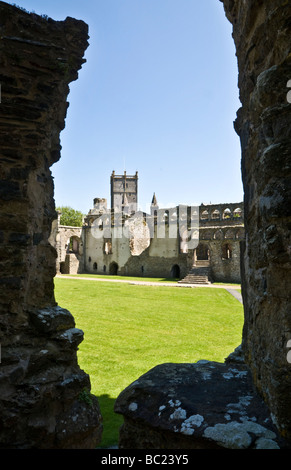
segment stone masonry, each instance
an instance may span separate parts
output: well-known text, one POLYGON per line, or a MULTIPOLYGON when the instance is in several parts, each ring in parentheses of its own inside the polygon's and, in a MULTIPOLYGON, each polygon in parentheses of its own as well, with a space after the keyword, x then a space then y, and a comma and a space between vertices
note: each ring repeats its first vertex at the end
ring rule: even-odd
POLYGON ((48 241, 56 214, 53 196, 53 181, 49 167, 60 158, 60 132, 64 127, 68 104, 66 100, 69 90, 68 83, 78 78, 78 71, 84 62, 83 55, 88 45, 88 28, 86 24, 71 18, 58 22, 32 14, 0 1, 0 77, 1 89, 0 120, 0 290, 0 334, 1 352, 0 375, 0 448, 94 448, 100 440, 102 428, 101 419, 97 398, 90 394, 90 378, 79 367, 77 360, 78 345, 83 339, 83 332, 76 328, 74 319, 70 313, 56 304, 54 297, 54 283, 56 252, 48 241))
POLYGON ((291 223, 291 116, 291 103, 287 99, 287 84, 291 77, 290 37, 291 33, 291 5, 289 1, 275 1, 270 0, 245 2, 225 0, 224 5, 227 16, 233 26, 233 34, 238 62, 240 98, 242 105, 238 112, 235 128, 240 137, 242 152, 242 174, 244 189, 246 239, 242 263, 242 289, 245 313, 245 320, 243 336, 243 349, 246 361, 252 372, 254 383, 270 408, 274 421, 283 436, 291 441, 291 365, 287 360, 287 345, 291 337, 290 297, 291 243, 290 233, 291 223))

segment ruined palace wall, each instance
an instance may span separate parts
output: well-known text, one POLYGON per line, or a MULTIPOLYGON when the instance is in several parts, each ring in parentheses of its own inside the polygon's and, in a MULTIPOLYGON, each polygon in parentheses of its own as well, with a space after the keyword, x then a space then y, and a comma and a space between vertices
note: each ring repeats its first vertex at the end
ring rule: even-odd
MULTIPOLYGON (((100 218, 100 213, 93 214, 92 210, 88 215, 86 224, 83 228, 84 248, 84 271, 97 274, 110 274, 110 266, 115 262, 118 266, 117 274, 123 275, 163 277, 172 277, 173 268, 175 265, 180 273, 179 277, 184 277, 192 267, 195 259, 195 247, 190 245, 187 237, 182 241, 184 231, 176 219, 168 220, 164 210, 161 210, 161 219, 141 213, 137 213, 131 218, 125 218, 121 223, 121 213, 115 214, 116 218, 115 222, 110 228, 107 224, 109 220, 109 213, 104 213, 100 218)), ((211 278, 215 281, 240 283, 240 242, 244 237, 243 214, 243 203, 234 203, 204 206, 200 206, 199 237, 197 243, 206 245, 210 253, 211 278), (231 252, 228 258, 223 254, 226 248, 231 252)), ((192 228, 195 233, 196 222, 192 228)))
POLYGON ((82 227, 78 227, 66 226, 59 225, 55 231, 54 239, 50 241, 56 249, 57 253, 57 257, 56 266, 57 274, 61 273, 64 274, 75 274, 83 272, 83 240, 82 227))
POLYGON ((240 264, 240 245, 239 241, 227 240, 227 244, 231 247, 232 252, 231 254, 231 258, 223 257, 224 253, 223 252, 224 246, 226 241, 222 242, 213 240, 209 244, 211 260, 211 276, 212 280, 216 282, 237 283, 241 283, 240 264))
POLYGON ((180 253, 180 241, 179 236, 174 238, 169 236, 169 227, 166 223, 162 225, 160 233, 157 228, 152 232, 153 238, 150 238, 150 230, 143 220, 134 220, 126 221, 125 226, 118 228, 112 227, 110 230, 111 237, 106 234, 106 229, 98 231, 97 225, 83 226, 84 266, 84 271, 89 273, 98 274, 110 274, 110 266, 115 262, 118 266, 118 270, 117 274, 124 275, 158 277, 171 277, 171 272, 174 265, 179 265, 181 276, 185 276, 193 263, 193 251, 190 260, 187 254, 180 253), (108 247, 110 247, 109 252, 105 252, 108 247))
POLYGON ((68 104, 66 100, 69 92, 68 83, 77 79, 79 70, 84 62, 83 56, 88 44, 88 28, 85 23, 70 18, 58 22, 29 13, 0 1, 1 36, 0 41, 0 71, 1 93, 0 116, 0 216, 1 223, 0 238, 0 334, 1 352, 0 375, 0 448, 94 448, 100 440, 101 428, 100 413, 97 398, 90 395, 90 379, 79 367, 77 360, 77 348, 83 337, 83 332, 75 327, 75 321, 70 313, 56 304, 54 296, 54 283, 56 252, 49 242, 53 220, 56 215, 53 194, 53 181, 49 167, 60 158, 60 132, 64 127, 68 104), (80 394, 85 388, 91 399, 92 407, 79 400, 80 394), (76 415, 80 416, 79 421, 74 420, 76 415))
MULTIPOLYGON (((124 236, 121 229, 117 237, 100 237, 96 236, 96 229, 84 226, 83 231, 84 259, 83 263, 84 267, 84 272, 95 274, 109 274, 110 266, 115 262, 118 266, 118 274, 122 273, 122 270, 127 262, 131 255, 129 240, 128 236, 124 236)), ((113 230, 111 234, 115 234, 113 230)))
POLYGON ((175 257, 149 256, 147 252, 145 252, 138 256, 132 256, 128 261, 125 266, 124 270, 124 274, 135 276, 156 277, 163 277, 168 278, 172 277, 172 271, 174 266, 179 266, 180 272, 180 277, 184 277, 188 272, 190 268, 188 262, 188 258, 187 254, 181 254, 175 257))
POLYGON ((241 225, 233 226, 233 224, 226 226, 224 222, 221 226, 209 227, 202 227, 200 230, 200 235, 199 244, 207 246, 209 250, 211 273, 211 279, 216 282, 222 282, 241 283, 240 254, 240 243, 244 238, 244 227, 241 225))
POLYGON ((240 256, 240 243, 245 237, 243 220, 244 214, 244 206, 241 201, 240 203, 209 205, 204 205, 200 206, 200 220, 199 243, 208 247, 209 251, 211 272, 211 277, 213 281, 220 282, 241 283, 240 256))
POLYGON ((172 226, 167 222, 163 222, 158 228, 157 225, 152 227, 152 236, 149 246, 141 253, 137 256, 131 256, 126 263, 124 270, 124 274, 128 273, 128 274, 136 276, 159 277, 164 277, 168 278, 172 277, 174 266, 179 266, 180 277, 184 277, 192 266, 193 262, 193 250, 192 253, 190 262, 188 253, 181 253, 179 232, 176 223, 172 226))

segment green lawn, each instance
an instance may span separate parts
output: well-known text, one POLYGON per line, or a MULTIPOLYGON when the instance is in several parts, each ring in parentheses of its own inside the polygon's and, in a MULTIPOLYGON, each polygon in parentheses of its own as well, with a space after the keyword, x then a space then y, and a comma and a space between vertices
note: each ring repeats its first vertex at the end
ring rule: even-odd
POLYGON ((84 340, 79 347, 78 356, 80 367, 90 375, 93 395, 98 396, 104 423, 103 439, 100 447, 107 447, 117 444, 119 427, 123 419, 113 412, 114 401, 120 392, 128 385, 157 364, 168 362, 195 362, 201 359, 205 359, 223 362, 225 357, 241 343, 243 320, 243 307, 232 295, 223 289, 199 288, 189 289, 185 288, 154 286, 142 286, 119 283, 83 281, 55 278, 56 299, 59 305, 70 310, 76 320, 76 326, 84 331, 84 340))

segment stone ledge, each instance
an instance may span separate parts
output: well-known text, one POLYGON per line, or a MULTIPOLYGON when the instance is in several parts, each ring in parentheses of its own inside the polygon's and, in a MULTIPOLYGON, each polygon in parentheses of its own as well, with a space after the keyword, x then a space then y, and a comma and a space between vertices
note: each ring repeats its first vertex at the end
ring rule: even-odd
POLYGON ((30 312, 32 322, 39 332, 47 334, 59 332, 65 330, 71 329, 75 327, 75 322, 73 317, 71 313, 66 309, 62 308, 58 306, 53 306, 41 309, 30 312))
POLYGON ((261 448, 278 449, 286 447, 273 424, 268 408, 254 389, 250 371, 244 364, 222 363, 201 361, 191 364, 166 364, 158 365, 135 381, 120 394, 115 403, 115 412, 124 416, 124 423, 120 431, 119 448, 157 448, 171 449, 176 448, 194 448, 263 449, 261 448))

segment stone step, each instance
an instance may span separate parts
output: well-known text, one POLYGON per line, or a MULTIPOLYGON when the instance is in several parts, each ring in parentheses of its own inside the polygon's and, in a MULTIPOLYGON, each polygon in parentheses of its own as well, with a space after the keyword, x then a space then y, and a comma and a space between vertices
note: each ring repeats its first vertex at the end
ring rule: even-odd
POLYGON ((202 276, 188 275, 183 279, 179 281, 177 281, 181 284, 208 284, 210 283, 208 277, 206 276, 202 276))
POLYGON ((178 282, 181 284, 210 284, 209 278, 210 272, 210 268, 208 267, 202 267, 193 266, 192 268, 186 276, 178 282))

